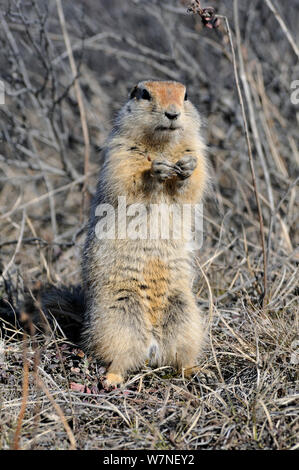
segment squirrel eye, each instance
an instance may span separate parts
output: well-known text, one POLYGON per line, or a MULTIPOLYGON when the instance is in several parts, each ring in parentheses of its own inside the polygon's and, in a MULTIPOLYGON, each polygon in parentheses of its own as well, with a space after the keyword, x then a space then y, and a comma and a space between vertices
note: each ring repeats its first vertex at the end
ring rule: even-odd
POLYGON ((188 99, 188 95, 186 91, 184 98, 184 101, 187 101, 188 99))
POLYGON ((141 95, 141 99, 147 100, 151 100, 151 96, 149 92, 145 89, 144 88, 141 95))

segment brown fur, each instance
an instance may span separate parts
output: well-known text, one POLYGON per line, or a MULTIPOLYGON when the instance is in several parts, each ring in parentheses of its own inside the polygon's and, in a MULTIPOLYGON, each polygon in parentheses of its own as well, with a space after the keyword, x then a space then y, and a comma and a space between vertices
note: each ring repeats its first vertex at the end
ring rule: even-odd
POLYGON ((108 203, 117 208, 118 196, 125 196, 127 205, 142 203, 147 207, 151 204, 165 203, 172 204, 198 203, 202 197, 207 179, 205 148, 200 135, 200 118, 192 104, 185 100, 185 87, 179 82, 140 82, 132 93, 131 98, 121 111, 114 129, 107 143, 105 162, 100 174, 98 187, 91 215, 89 229, 83 257, 83 272, 87 296, 87 312, 85 322, 85 342, 94 353, 108 364, 107 385, 116 385, 122 382, 128 370, 133 370, 142 366, 147 358, 157 365, 173 365, 192 373, 203 343, 203 332, 200 313, 191 289, 192 279, 192 261, 184 240, 144 239, 132 240, 128 238, 99 240, 95 235, 96 222, 95 209, 98 204, 108 203), (150 99, 141 97, 144 89, 150 94, 150 99), (183 169, 181 174, 176 165, 183 169))
POLYGON ((161 323, 166 304, 166 297, 168 290, 167 279, 169 279, 169 271, 167 265, 158 258, 150 258, 145 266, 143 271, 144 281, 144 289, 146 289, 146 297, 148 309, 146 310, 145 314, 152 326, 156 326, 161 323))

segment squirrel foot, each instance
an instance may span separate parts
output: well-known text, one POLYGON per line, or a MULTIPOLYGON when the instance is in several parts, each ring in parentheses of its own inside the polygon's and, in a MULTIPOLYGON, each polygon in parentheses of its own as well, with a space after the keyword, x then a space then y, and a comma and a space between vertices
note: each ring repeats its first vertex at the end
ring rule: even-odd
POLYGON ((182 367, 181 371, 183 376, 187 378, 189 378, 191 376, 196 374, 201 371, 201 368, 198 366, 185 366, 187 367, 182 367))
POLYGON ((120 374, 109 372, 108 372, 103 382, 103 385, 105 389, 113 389, 119 387, 124 381, 124 379, 122 375, 120 374))

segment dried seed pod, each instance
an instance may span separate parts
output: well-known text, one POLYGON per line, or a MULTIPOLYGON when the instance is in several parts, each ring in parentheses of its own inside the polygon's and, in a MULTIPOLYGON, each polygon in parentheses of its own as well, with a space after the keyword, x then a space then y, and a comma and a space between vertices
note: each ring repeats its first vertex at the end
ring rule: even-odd
POLYGON ((202 22, 204 26, 210 29, 217 28, 220 26, 220 22, 219 18, 216 17, 216 13, 214 8, 212 7, 201 8, 200 0, 193 0, 190 5, 188 9, 189 14, 190 13, 197 14, 201 17, 202 22))

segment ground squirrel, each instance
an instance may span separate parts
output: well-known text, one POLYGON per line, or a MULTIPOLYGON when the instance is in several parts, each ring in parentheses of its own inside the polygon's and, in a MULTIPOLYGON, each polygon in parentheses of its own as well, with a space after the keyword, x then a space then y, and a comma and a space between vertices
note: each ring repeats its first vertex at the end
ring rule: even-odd
POLYGON ((122 200, 126 207, 141 205, 150 211, 159 203, 180 205, 196 203, 201 200, 207 181, 207 169, 204 144, 200 135, 200 116, 188 99, 185 86, 181 83, 170 81, 143 81, 133 88, 129 100, 121 110, 106 145, 104 163, 100 173, 96 194, 92 206, 88 232, 84 249, 82 267, 87 306, 84 319, 84 343, 95 355, 107 364, 106 386, 117 386, 123 382, 128 371, 139 369, 148 358, 151 364, 175 366, 187 375, 191 373, 197 361, 203 342, 203 328, 200 312, 192 291, 192 263, 185 239, 152 239, 148 236, 138 239, 129 238, 121 226, 121 234, 100 240, 97 234, 97 224, 100 219, 97 207, 106 207, 106 227, 111 223, 113 234, 116 226, 120 227, 121 217, 117 211, 109 217, 109 207, 116 209, 122 200))

